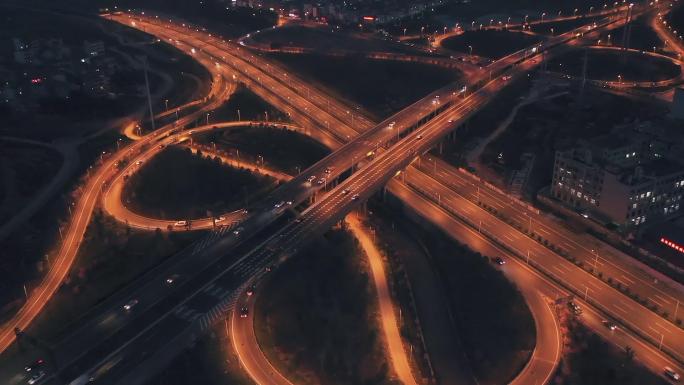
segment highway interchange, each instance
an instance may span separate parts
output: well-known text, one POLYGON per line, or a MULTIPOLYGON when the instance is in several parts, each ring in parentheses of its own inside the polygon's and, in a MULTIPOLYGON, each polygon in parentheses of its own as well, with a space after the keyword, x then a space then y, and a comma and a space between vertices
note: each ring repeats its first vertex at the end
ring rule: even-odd
MULTIPOLYGON (((680 300, 681 292, 666 284, 652 285, 650 276, 638 267, 617 265, 621 259, 610 252, 591 253, 549 219, 517 204, 447 165, 426 157, 416 160, 485 104, 508 82, 501 77, 507 70, 513 76, 520 76, 540 64, 538 52, 551 44, 511 55, 493 64, 491 81, 484 70, 479 81, 465 87, 461 84, 445 87, 376 126, 353 108, 343 106, 290 74, 287 81, 273 73, 283 70, 259 57, 243 58, 237 54, 241 48, 198 31, 180 34, 178 25, 172 27, 142 16, 122 17, 117 21, 138 27, 180 46, 191 47, 193 54, 221 77, 236 76, 265 99, 289 114, 300 125, 318 127, 308 133, 337 151, 274 192, 266 201, 249 208, 249 214, 241 226, 245 235, 235 236, 228 226, 212 231, 211 235, 154 273, 157 279, 135 284, 121 296, 101 306, 103 312, 59 346, 67 363, 64 375, 73 379, 85 372, 90 376, 106 365, 107 370, 94 380, 99 383, 135 383, 140 380, 135 369, 146 359, 148 368, 160 368, 167 358, 205 330, 233 305, 236 294, 247 280, 264 274, 265 269, 292 255, 311 239, 342 219, 347 213, 391 180, 389 190, 397 195, 412 193, 404 201, 408 203, 424 201, 439 208, 448 217, 482 218, 477 232, 479 237, 486 233, 490 244, 509 244, 507 252, 527 256, 531 265, 542 266, 543 284, 558 290, 558 280, 567 285, 559 290, 585 294, 587 302, 625 324, 624 337, 646 339, 643 352, 658 365, 678 366, 673 361, 654 349, 655 344, 681 362, 683 342, 681 329, 525 235, 514 227, 496 218, 473 203, 473 199, 500 207, 504 213, 518 222, 532 221, 535 233, 545 232, 550 239, 558 239, 558 244, 571 243, 570 251, 590 262, 594 257, 601 271, 616 277, 622 277, 631 288, 664 307, 680 300), (273 209, 278 202, 288 201, 297 206, 316 193, 316 200, 294 220, 279 219, 288 207, 273 209), (141 301, 134 318, 120 312, 121 307, 132 294, 141 301), (182 270, 183 277, 170 289, 161 278, 182 270), (322 184, 306 182, 310 175, 327 179, 322 184), (336 179, 349 169, 356 171, 341 182, 336 179), (192 266, 182 255, 194 255, 192 266), (658 344, 658 334, 669 337, 658 344), (660 331, 649 331, 660 324, 660 331)), ((83 201, 84 224, 72 231, 71 251, 77 249, 90 213, 88 201, 93 205, 105 179, 116 182, 127 170, 112 175, 114 167, 101 167, 101 178, 92 178, 91 199, 83 201)), ((131 145, 131 151, 143 149, 142 143, 161 145, 174 143, 182 133, 160 139, 163 133, 174 130, 174 124, 131 145)), ((50 293, 48 289, 16 324, 24 328, 50 293)), ((201 111, 209 111, 230 92, 230 86, 225 86, 224 94, 201 111)), ((611 20, 597 28, 616 27, 621 20, 611 20)), ((7 347, 12 337, 5 327, 2 341, 7 347)), ((558 43, 567 41, 569 34, 554 38, 558 43)), ((148 159, 153 153, 142 152, 139 159, 148 159)), ((186 121, 191 121, 204 112, 199 112, 186 121)), ((214 227, 210 221, 199 226, 214 227)), ((108 160, 112 164, 120 159, 113 157, 108 160)))

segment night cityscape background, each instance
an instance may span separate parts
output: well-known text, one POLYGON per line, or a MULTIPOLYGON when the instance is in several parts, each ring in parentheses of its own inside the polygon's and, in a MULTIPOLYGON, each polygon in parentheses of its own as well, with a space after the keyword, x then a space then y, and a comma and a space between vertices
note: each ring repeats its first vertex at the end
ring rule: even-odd
POLYGON ((0 0, 0 384, 61 385, 188 385, 192 384, 323 385, 659 385, 679 383, 684 372, 684 105, 684 4, 679 0, 614 1, 484 0, 321 0, 0 0))

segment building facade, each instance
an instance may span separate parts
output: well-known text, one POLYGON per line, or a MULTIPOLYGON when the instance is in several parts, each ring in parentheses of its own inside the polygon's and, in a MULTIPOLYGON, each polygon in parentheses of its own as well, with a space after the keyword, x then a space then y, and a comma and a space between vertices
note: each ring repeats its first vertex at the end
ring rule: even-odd
POLYGON ((650 133, 632 131, 624 135, 613 134, 590 141, 582 141, 572 146, 556 152, 551 192, 552 196, 574 209, 603 221, 614 223, 624 229, 633 229, 647 223, 653 224, 681 214, 682 197, 684 193, 684 168, 681 144, 664 140, 661 136, 650 133))

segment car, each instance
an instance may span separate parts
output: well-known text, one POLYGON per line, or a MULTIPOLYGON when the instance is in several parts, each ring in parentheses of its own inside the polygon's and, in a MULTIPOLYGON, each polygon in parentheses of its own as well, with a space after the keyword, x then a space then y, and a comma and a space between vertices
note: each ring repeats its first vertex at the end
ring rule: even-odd
POLYGON ((224 216, 220 216, 215 219, 216 224, 217 223, 222 222, 226 220, 226 217, 224 216))
POLYGON ((257 286, 253 284, 248 288, 246 292, 247 296, 252 296, 254 294, 256 287, 257 286))
POLYGON ((359 194, 354 194, 351 198, 352 201, 358 200, 359 198, 359 194))
POLYGON ((312 175, 307 178, 307 182, 309 183, 313 182, 316 178, 316 176, 314 175, 312 175))
POLYGON ((139 166, 144 162, 142 160, 139 160, 134 163, 139 166))
POLYGON ((664 373, 666 377, 674 381, 678 381, 681 379, 681 375, 669 367, 665 367, 664 369, 664 373))
POLYGON ((287 201, 286 204, 288 205, 292 205, 293 203, 293 201, 287 201))
POLYGON ((25 366, 25 371, 28 372, 35 371, 40 368, 44 365, 44 360, 42 359, 38 359, 29 365, 25 366))
POLYGON ((240 317, 243 318, 247 318, 249 313, 248 308, 243 306, 240 310, 240 317))
POLYGON ((186 220, 179 220, 174 223, 174 226, 178 227, 187 226, 187 224, 188 224, 186 220))
POLYGON ((243 210, 242 208, 242 213, 244 214, 248 214, 249 212, 250 211, 246 208, 244 208, 243 210))
POLYGON ((507 81, 511 79, 511 76, 510 75, 506 75, 502 77, 502 79, 503 81, 507 81))
POLYGON ((233 231, 233 234, 237 236, 245 229, 242 227, 238 227, 237 229, 233 231))
POLYGON ((174 274, 166 278, 166 283, 170 285, 174 283, 179 276, 178 274, 174 274))
POLYGON ((325 167, 327 168, 323 171, 327 174, 330 174, 332 172, 333 168, 331 167, 325 167))
POLYGON ((163 149, 165 146, 162 144, 161 143, 158 147, 159 149, 163 149))
POLYGON ((272 270, 272 266, 268 265, 270 266, 268 266, 265 268, 265 272, 271 272, 272 270))
POLYGON ((603 323, 609 330, 613 331, 617 330, 618 326, 613 322, 609 321, 605 320, 607 321, 603 321, 603 323))
POLYGON ((579 315, 582 314, 582 310, 580 306, 573 301, 569 301, 571 302, 568 302, 568 305, 571 310, 575 315, 579 315))
POLYGON ((393 128, 395 126, 396 122, 397 121, 391 121, 393 122, 389 123, 388 127, 393 128))
POLYGON ((136 306, 139 302, 137 299, 132 299, 123 306, 124 310, 128 311, 132 310, 132 308, 136 306))
POLYGON ((274 209, 275 207, 276 209, 282 207, 285 203, 285 201, 281 201, 279 202, 274 205, 274 209))
POLYGON ((494 260, 496 264, 500 265, 504 265, 506 262, 505 260, 500 257, 496 257, 494 260))
POLYGON ((344 188, 346 189, 343 189, 342 193, 345 195, 347 195, 350 191, 350 189, 348 188, 344 188))
POLYGON ((320 178, 319 180, 318 178, 317 184, 319 185, 323 185, 326 181, 326 179, 324 178, 320 178))
POLYGON ((32 385, 37 383, 42 380, 45 376, 45 372, 43 371, 38 371, 40 372, 34 374, 29 378, 28 383, 28 384, 32 385))
POLYGON ((422 139, 422 135, 420 134, 416 136, 417 141, 418 140, 422 139))

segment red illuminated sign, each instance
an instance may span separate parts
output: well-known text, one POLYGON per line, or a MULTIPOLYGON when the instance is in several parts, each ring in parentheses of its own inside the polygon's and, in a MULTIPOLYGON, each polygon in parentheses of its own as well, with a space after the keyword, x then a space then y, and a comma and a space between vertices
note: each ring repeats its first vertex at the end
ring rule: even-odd
POLYGON ((661 237, 660 242, 678 251, 679 252, 684 253, 684 246, 678 244, 663 237, 661 237))
POLYGON ((377 19, 373 16, 363 16, 363 20, 368 22, 372 22, 376 20, 377 19))

